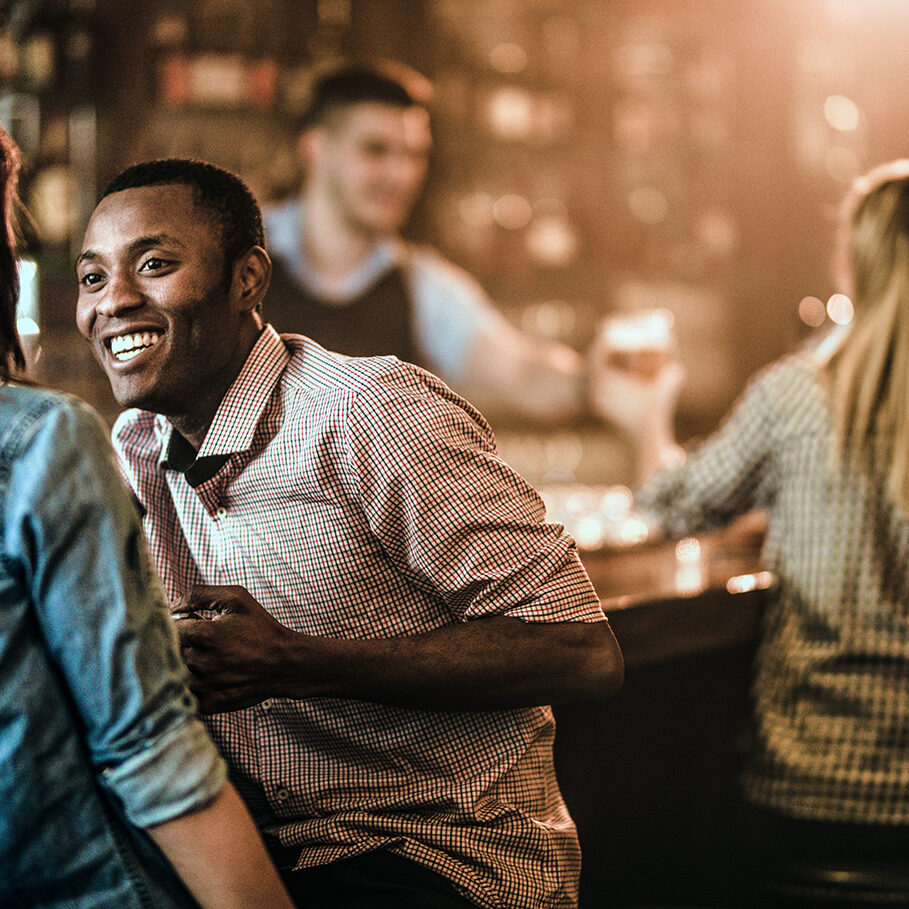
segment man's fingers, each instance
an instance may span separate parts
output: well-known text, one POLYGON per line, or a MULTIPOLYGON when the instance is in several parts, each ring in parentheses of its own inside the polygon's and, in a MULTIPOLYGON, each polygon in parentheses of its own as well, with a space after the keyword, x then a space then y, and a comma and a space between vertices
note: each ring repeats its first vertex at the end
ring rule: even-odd
POLYGON ((181 649, 192 648, 204 648, 210 645, 213 631, 211 621, 206 619, 185 617, 176 619, 175 624, 181 649))
POLYGON ((248 594, 243 587, 220 585, 194 585, 190 590, 186 592, 171 605, 171 611, 172 615, 192 614, 203 611, 215 613, 234 613, 245 611, 247 604, 248 594))

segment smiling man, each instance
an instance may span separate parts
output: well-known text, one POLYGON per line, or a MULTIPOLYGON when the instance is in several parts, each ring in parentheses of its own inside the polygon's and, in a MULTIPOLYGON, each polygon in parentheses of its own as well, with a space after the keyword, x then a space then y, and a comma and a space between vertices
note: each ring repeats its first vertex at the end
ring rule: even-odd
POLYGON ((545 524, 541 499, 499 457, 484 417, 432 375, 392 357, 352 359, 331 353, 303 335, 278 335, 260 315, 271 272, 257 204, 240 179, 210 164, 173 159, 133 166, 111 182, 90 221, 78 261, 78 320, 125 411, 113 434, 124 471, 145 510, 145 529, 175 612, 182 650, 207 721, 297 900, 308 907, 559 907, 575 905, 580 857, 575 830, 554 778, 552 701, 610 696, 622 682, 622 657, 571 540, 558 525, 545 524))

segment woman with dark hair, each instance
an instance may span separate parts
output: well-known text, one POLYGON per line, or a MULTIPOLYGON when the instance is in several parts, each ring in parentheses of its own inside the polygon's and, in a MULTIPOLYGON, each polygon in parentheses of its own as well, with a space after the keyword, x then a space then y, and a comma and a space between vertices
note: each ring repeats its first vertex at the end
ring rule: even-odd
POLYGON ((0 823, 0 907, 58 907, 62 909, 192 907, 288 907, 292 905, 233 786, 226 779, 225 765, 195 713, 164 599, 148 555, 135 504, 122 483, 103 423, 90 408, 72 397, 16 380, 26 363, 14 324, 18 287, 13 213, 20 156, 11 138, 0 128, 0 537, 0 823))

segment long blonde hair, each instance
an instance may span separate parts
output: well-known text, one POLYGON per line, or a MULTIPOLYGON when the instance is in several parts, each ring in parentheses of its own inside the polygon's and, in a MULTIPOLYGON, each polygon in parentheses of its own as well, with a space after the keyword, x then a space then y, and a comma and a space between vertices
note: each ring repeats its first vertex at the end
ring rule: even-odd
POLYGON ((909 160, 898 160, 879 167, 857 180, 846 202, 843 221, 843 244, 856 316, 847 336, 825 366, 832 388, 838 443, 843 454, 863 460, 871 448, 868 444, 873 436, 890 440, 892 447, 887 490, 904 512, 909 513, 909 160))

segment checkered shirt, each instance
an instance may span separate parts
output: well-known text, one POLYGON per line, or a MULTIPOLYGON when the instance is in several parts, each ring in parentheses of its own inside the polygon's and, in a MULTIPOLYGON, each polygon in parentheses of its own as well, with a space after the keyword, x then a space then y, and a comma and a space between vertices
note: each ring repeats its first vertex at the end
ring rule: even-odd
POLYGON ((721 525, 754 506, 766 508, 770 520, 764 558, 780 579, 766 610, 753 681, 753 732, 743 784, 746 797, 754 803, 798 818, 847 823, 909 825, 909 521, 885 495, 889 445, 879 439, 869 446, 867 468, 835 456, 831 402, 811 354, 803 353, 780 360, 755 378, 718 432, 693 453, 681 468, 656 477, 637 496, 639 507, 655 516, 672 535, 683 535, 721 525))
MULTIPOLYGON (((172 430, 167 420, 144 411, 127 411, 113 429, 124 471, 146 510, 145 529, 170 598, 196 583, 244 585, 283 625, 308 634, 352 638, 401 637, 488 615, 509 615, 529 622, 600 621, 605 618, 572 541, 558 525, 545 524, 542 500, 497 455, 491 430, 479 414, 432 375, 392 358, 343 359, 299 335, 279 335, 266 326, 241 373, 223 400, 198 456, 230 455, 216 475, 195 488, 164 463, 172 430)), ((433 712, 337 698, 298 700, 272 698, 252 708, 206 718, 262 831, 299 850, 298 867, 314 866, 381 847, 414 860, 445 876, 479 906, 500 909, 575 906, 580 857, 575 828, 559 791, 551 759, 555 723, 549 707, 479 712, 433 712)))

